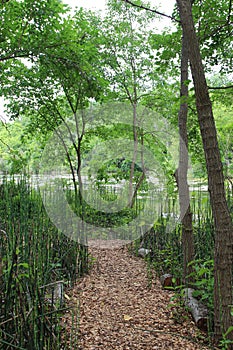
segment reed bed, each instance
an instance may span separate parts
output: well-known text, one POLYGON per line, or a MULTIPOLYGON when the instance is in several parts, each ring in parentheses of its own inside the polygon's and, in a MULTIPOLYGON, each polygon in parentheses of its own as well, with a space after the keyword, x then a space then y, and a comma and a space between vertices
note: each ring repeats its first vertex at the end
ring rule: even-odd
MULTIPOLYGON (((64 289, 72 285, 77 276, 81 274, 79 267, 87 263, 87 249, 83 250, 79 244, 72 241, 56 229, 47 216, 38 192, 30 186, 28 179, 22 177, 18 182, 13 179, 4 180, 0 187, 1 200, 0 205, 0 348, 7 350, 14 349, 43 350, 68 349, 73 334, 66 334, 61 324, 61 318, 66 309, 64 297, 64 289)), ((78 329, 73 329, 74 337, 78 329)), ((74 320, 76 313, 74 309, 74 320)))

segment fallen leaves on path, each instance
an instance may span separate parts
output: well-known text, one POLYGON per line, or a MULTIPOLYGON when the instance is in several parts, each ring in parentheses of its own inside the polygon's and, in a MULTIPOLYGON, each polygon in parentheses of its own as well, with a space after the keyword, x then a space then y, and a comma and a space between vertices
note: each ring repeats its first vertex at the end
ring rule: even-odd
MULTIPOLYGON (((92 255, 96 259, 90 274, 79 280, 70 294, 71 299, 79 301, 80 316, 79 325, 79 350, 142 350, 168 349, 175 350, 191 350, 208 349, 208 347, 202 346, 198 340, 199 331, 195 326, 190 317, 182 317, 182 323, 177 323, 177 319, 173 317, 172 310, 168 305, 173 292, 161 289, 160 282, 155 279, 149 286, 146 264, 144 260, 130 255, 127 249, 113 244, 111 249, 108 241, 107 245, 96 246, 92 242, 90 250, 92 255)), ((67 327, 72 323, 68 314, 64 320, 67 327)))

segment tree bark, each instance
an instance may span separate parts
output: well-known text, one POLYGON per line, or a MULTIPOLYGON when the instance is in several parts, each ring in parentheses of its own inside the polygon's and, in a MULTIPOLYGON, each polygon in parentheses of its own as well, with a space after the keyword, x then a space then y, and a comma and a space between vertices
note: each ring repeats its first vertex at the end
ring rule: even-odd
POLYGON ((189 263, 194 260, 194 243, 192 221, 192 214, 190 208, 190 203, 189 188, 187 179, 188 167, 188 140, 187 127, 188 105, 187 98, 188 100, 188 67, 189 59, 188 42, 186 37, 183 33, 182 42, 181 65, 181 79, 180 96, 181 100, 179 114, 178 113, 179 135, 179 162, 177 180, 179 195, 180 214, 182 226, 182 236, 183 258, 183 278, 185 285, 189 285, 192 280, 193 267, 189 263))
MULTIPOLYGON (((146 177, 146 171, 144 161, 144 153, 143 149, 144 145, 144 136, 142 133, 141 138, 141 142, 140 142, 142 147, 141 150, 141 165, 142 173, 138 181, 135 186, 132 196, 130 204, 130 208, 133 208, 134 205, 136 200, 138 191, 140 187, 143 182, 143 181, 146 177)), ((137 130, 136 131, 137 133, 137 130)))
MULTIPOLYGON (((210 99, 200 52, 200 48, 195 30, 192 14, 191 4, 191 0, 177 0, 183 32, 188 39, 189 47, 189 56, 196 97, 196 104, 206 162, 208 177, 208 188, 210 196, 210 200, 214 218, 215 228, 215 245, 214 268, 214 334, 217 341, 222 338, 222 336, 232 324, 231 307, 233 303, 232 290, 232 268, 233 256, 232 252, 233 242, 233 228, 230 213, 227 204, 224 185, 224 180, 221 159, 218 145, 216 129, 213 114, 211 101, 210 99)), ((232 331, 228 336, 229 339, 233 339, 232 331)), ((229 345, 229 349, 233 349, 233 345, 229 345)))
POLYGON ((129 181, 129 194, 128 205, 131 209, 132 208, 133 194, 133 183, 135 167, 137 157, 138 149, 138 140, 137 121, 137 102, 135 102, 132 104, 133 110, 133 129, 134 145, 132 161, 130 170, 129 181))

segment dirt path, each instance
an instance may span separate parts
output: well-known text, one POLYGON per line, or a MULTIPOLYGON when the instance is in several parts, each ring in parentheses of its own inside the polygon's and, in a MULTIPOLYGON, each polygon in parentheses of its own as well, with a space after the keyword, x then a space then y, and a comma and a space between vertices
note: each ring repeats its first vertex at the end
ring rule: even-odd
POLYGON ((87 350, 137 350, 141 349, 152 350, 158 349, 185 350, 207 349, 198 341, 200 334, 189 317, 183 314, 177 315, 175 309, 168 307, 172 293, 161 289, 160 283, 156 280, 152 280, 151 286, 148 285, 148 277, 146 265, 143 259, 131 256, 126 248, 116 241, 91 243, 91 253, 96 259, 90 274, 79 281, 73 290, 72 298, 80 298, 80 340, 78 349, 87 350))

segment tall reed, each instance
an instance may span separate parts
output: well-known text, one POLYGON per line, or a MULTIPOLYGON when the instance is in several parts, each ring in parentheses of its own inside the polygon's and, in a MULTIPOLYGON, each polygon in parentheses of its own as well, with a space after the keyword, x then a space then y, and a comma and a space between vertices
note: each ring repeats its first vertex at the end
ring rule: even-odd
POLYGON ((80 259, 87 261, 87 257, 80 253, 80 247, 78 243, 72 241, 56 229, 47 216, 38 192, 32 188, 26 178, 22 178, 18 181, 5 179, 0 186, 0 195, 1 199, 0 206, 0 347, 7 350, 13 349, 44 350, 67 348, 63 343, 62 337, 61 318, 66 308, 63 290, 65 286, 71 285, 79 271, 80 259))

